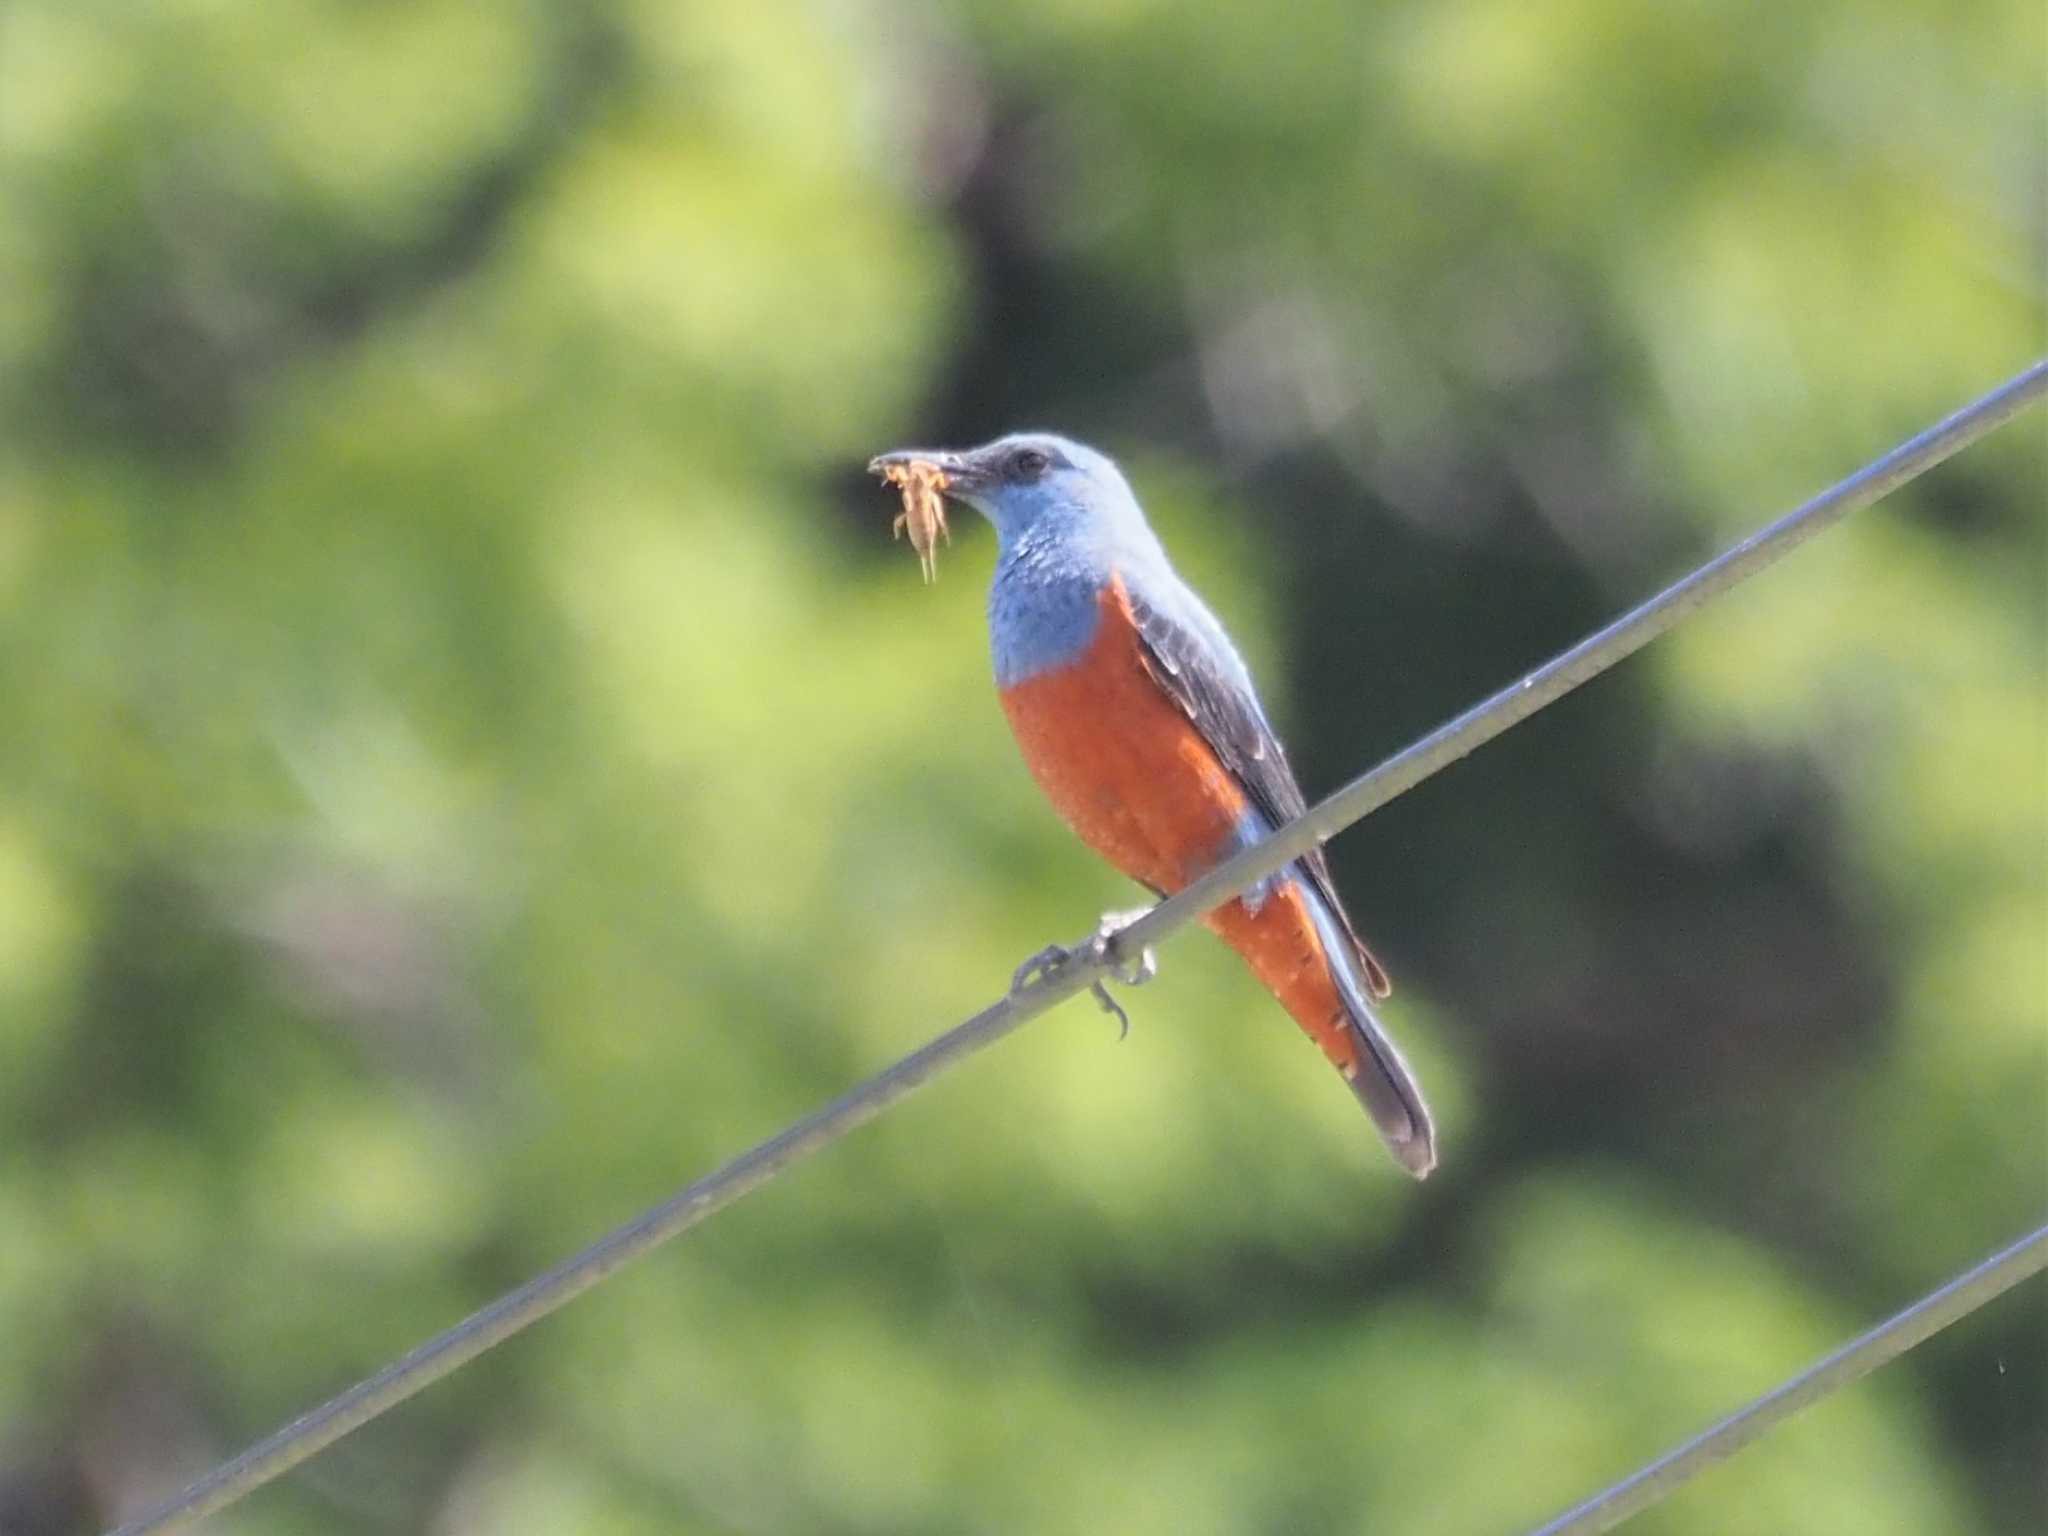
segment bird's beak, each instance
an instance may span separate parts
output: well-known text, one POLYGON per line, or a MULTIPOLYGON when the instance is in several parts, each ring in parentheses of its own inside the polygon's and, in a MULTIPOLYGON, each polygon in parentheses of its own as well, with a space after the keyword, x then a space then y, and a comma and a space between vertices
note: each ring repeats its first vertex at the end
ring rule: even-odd
POLYGON ((974 488, 980 481, 983 473, 973 459, 954 450, 912 448, 892 451, 878 455, 869 462, 868 470, 870 474, 883 475, 889 468, 921 463, 936 466, 945 476, 944 492, 953 493, 974 488))

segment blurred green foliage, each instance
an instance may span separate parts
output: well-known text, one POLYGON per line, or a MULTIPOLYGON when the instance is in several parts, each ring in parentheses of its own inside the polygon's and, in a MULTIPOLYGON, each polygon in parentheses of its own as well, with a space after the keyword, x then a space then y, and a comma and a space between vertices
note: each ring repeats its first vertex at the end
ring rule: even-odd
MULTIPOLYGON (((0 1532, 86 1531, 144 1503, 979 1005, 1024 954, 1129 898, 1037 803, 994 708, 981 641, 985 533, 964 525, 928 591, 856 467, 879 448, 1049 424, 1121 453, 1172 549, 1248 644, 1312 789, 1325 788, 2043 350, 2043 16, 2038 6, 1314 0, 1294 7, 542 4, 272 0, 127 6, 19 0, 0 9, 0 1416, 0 1532)), ((1068 1010, 217 1522, 228 1531, 1510 1531, 1586 1494, 2039 1218, 2048 1197, 2048 645, 2043 436, 2036 417, 1835 533, 1638 662, 1378 816, 1335 849, 1340 880, 1404 985, 1394 1012, 1443 1113, 1445 1169, 1411 1189, 1271 1002, 1206 938, 1174 944, 1124 1046, 1089 1009, 1068 1010)), ((2027 1530, 2048 1499, 2048 1311, 2025 1292, 1781 1432, 1631 1529, 1672 1534, 2027 1530)))

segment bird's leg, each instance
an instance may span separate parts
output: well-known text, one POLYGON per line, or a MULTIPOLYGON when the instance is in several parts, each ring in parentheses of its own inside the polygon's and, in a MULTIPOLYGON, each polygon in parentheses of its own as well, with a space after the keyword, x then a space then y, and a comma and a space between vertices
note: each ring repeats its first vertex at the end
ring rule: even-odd
POLYGON ((1108 964, 1112 976, 1124 985, 1138 987, 1153 978, 1159 969, 1153 946, 1145 945, 1134 959, 1117 956, 1115 941, 1121 932, 1147 914, 1149 907, 1103 914, 1094 933, 1086 944, 1092 958, 1098 958, 1108 964))
MULTIPOLYGON (((1157 972, 1156 956, 1151 946, 1145 946, 1135 959, 1123 959, 1115 954, 1115 941, 1118 933, 1150 909, 1137 909, 1132 911, 1105 913, 1093 934, 1075 946, 1052 944, 1026 961, 1014 974, 1011 989, 1013 993, 1055 973, 1078 958, 1105 965, 1112 976, 1124 985, 1137 986, 1149 981, 1157 972)), ((1119 1020, 1119 1039, 1126 1037, 1130 1026, 1127 1013, 1111 994, 1103 980, 1097 978, 1088 989, 1101 1007, 1119 1020)))

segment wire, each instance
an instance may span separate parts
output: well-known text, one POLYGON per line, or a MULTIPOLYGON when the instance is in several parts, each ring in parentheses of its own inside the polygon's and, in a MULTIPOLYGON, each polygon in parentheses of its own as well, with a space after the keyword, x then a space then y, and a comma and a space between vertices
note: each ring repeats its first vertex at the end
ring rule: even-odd
POLYGON ((1585 1536, 1610 1529, 1666 1497, 1703 1470, 1726 1460, 1804 1408, 1886 1364, 2048 1266, 2048 1226, 2043 1226, 1640 1470, 1536 1530, 1530 1536, 1585 1536))
POLYGON ((216 1513, 590 1289, 625 1264, 695 1226, 806 1157, 879 1115, 930 1078, 1127 965, 1123 954, 1137 954, 1618 662, 1706 603, 1853 511, 1863 508, 1993 431, 2048 393, 2045 359, 1762 530, 1551 661, 1353 781, 1271 837, 1226 861, 1100 945, 1080 948, 1071 962, 1040 974, 903 1059, 489 1305, 209 1472, 172 1498, 112 1532, 110 1536, 162 1536, 216 1513))
POLYGON ((1523 678, 1473 707, 1323 800, 1278 833, 1199 878, 1117 934, 1111 952, 1134 953, 1265 877, 1666 633, 1695 611, 1848 515, 1880 499, 1995 430, 2048 393, 2048 360, 2043 360, 1748 538, 1523 678))

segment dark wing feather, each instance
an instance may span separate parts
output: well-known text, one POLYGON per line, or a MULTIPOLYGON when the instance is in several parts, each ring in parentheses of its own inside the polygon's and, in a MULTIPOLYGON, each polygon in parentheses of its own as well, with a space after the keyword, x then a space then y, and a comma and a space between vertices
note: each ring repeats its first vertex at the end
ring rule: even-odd
MULTIPOLYGON (((1144 660, 1154 681, 1179 705, 1268 822, 1275 829, 1301 815, 1308 807, 1282 747, 1251 692, 1220 669, 1208 644, 1196 631, 1126 590, 1124 595, 1139 635, 1144 660)), ((1376 1000, 1391 990, 1386 971, 1358 937, 1335 890, 1324 850, 1319 846, 1301 857, 1297 864, 1345 929, 1359 956, 1368 989, 1376 1000)))

